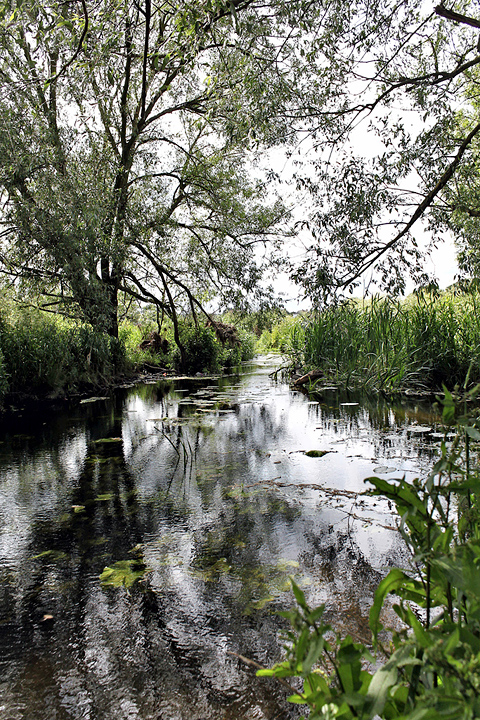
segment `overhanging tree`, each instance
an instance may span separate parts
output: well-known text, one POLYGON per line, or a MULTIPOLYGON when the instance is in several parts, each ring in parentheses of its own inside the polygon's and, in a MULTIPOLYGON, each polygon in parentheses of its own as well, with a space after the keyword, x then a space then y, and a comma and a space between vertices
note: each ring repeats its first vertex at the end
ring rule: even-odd
POLYGON ((0 132, 0 179, 3 190, 3 268, 14 277, 40 287, 44 293, 80 308, 85 318, 116 336, 119 292, 156 304, 175 319, 178 307, 189 307, 194 313, 214 293, 239 300, 254 291, 260 274, 254 245, 278 237, 288 216, 280 203, 267 204, 265 184, 250 181, 246 169, 265 147, 307 139, 309 170, 296 176, 298 186, 308 194, 308 208, 299 224, 313 235, 305 263, 294 275, 313 298, 357 282, 374 265, 386 288, 403 289, 408 267, 420 283, 425 279, 413 233, 419 219, 428 215, 437 239, 445 226, 445 197, 472 153, 480 128, 472 115, 459 127, 458 106, 480 60, 473 4, 465 3, 455 11, 429 11, 420 0, 393 2, 368 1, 250 0, 161 3, 107 0, 41 4, 33 0, 11 0, 3 5, 1 31, 2 118, 0 132), (371 125, 359 145, 376 142, 362 157, 355 130, 361 121, 371 125))
MULTIPOLYGON (((305 261, 294 276, 312 298, 321 303, 328 296, 361 283, 367 272, 374 272, 378 287, 392 291, 403 291, 409 273, 419 285, 431 280, 424 271, 424 251, 419 245, 420 219, 431 233, 432 246, 441 242, 446 229, 459 228, 458 219, 460 208, 459 184, 463 176, 463 205, 467 186, 477 182, 478 172, 477 151, 480 125, 477 112, 458 113, 463 106, 478 103, 479 27, 478 4, 469 1, 433 8, 426 2, 353 2, 344 13, 341 31, 324 30, 329 93, 322 95, 322 107, 317 104, 305 113, 312 146, 310 157, 316 170, 298 171, 296 181, 313 208, 299 223, 308 238, 305 261)), ((471 207, 464 217, 471 219, 477 209, 471 207)))
POLYGON ((280 14, 274 22, 264 6, 247 0, 237 2, 163 3, 105 0, 93 4, 84 0, 62 3, 13 0, 3 5, 0 29, 1 61, 0 181, 2 188, 2 271, 30 288, 37 287, 50 302, 79 309, 85 319, 116 337, 119 292, 156 304, 176 320, 178 309, 188 305, 194 314, 213 293, 234 302, 257 291, 262 265, 254 246, 276 241, 284 231, 286 212, 280 202, 268 202, 264 183, 250 179, 245 167, 255 159, 250 138, 254 113, 257 138, 267 144, 288 139, 289 127, 267 128, 268 97, 281 97, 283 83, 273 26, 285 23, 280 14), (264 39, 263 57, 246 49, 238 25, 240 15, 252 26, 251 45, 260 33, 264 39), (248 88, 247 76, 259 62, 270 72, 248 88))

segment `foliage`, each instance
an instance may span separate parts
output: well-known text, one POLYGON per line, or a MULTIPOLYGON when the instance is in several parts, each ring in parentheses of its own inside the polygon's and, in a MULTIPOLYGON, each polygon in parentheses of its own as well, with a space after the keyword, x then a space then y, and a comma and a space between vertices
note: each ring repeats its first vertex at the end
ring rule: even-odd
POLYGON ((162 5, 150 0, 104 0, 94 5, 87 0, 80 7, 51 0, 6 0, 0 9, 0 33, 2 89, 0 135, 0 186, 2 194, 2 270, 21 291, 43 306, 55 304, 62 310, 116 336, 119 296, 154 305, 176 324, 178 314, 200 309, 216 295, 220 303, 242 307, 260 294, 259 281, 266 263, 257 258, 254 245, 274 246, 284 233, 288 214, 279 199, 268 200, 265 179, 252 180, 247 167, 256 160, 258 147, 288 141, 292 123, 281 116, 298 102, 288 84, 295 58, 299 7, 291 10, 285 0, 271 0, 268 13, 263 2, 213 0, 162 5), (279 53, 277 37, 286 32, 286 42, 279 53))
POLYGON ((296 339, 295 335, 301 331, 302 318, 291 315, 286 315, 269 329, 263 330, 258 342, 258 348, 262 351, 272 350, 283 353, 289 354, 296 345, 296 339))
POLYGON ((149 570, 140 559, 129 560, 119 561, 110 566, 105 567, 100 576, 100 580, 103 586, 120 587, 131 588, 135 583, 144 579, 145 575, 149 570))
POLYGON ((183 363, 183 369, 186 373, 203 372, 217 372, 220 368, 221 346, 215 336, 213 329, 202 326, 198 326, 193 323, 183 323, 180 328, 180 336, 182 345, 185 351, 185 359, 183 363))
POLYGON ((149 333, 157 328, 153 323, 146 325, 144 324, 140 325, 125 319, 119 326, 119 338, 125 348, 126 357, 133 368, 138 368, 144 365, 168 369, 172 369, 174 362, 174 342, 173 329, 170 323, 162 328, 162 336, 169 342, 169 349, 167 353, 157 353, 147 349, 141 349, 139 346, 149 333))
MULTIPOLYGON (((239 344, 221 343, 215 335, 213 328, 187 321, 183 321, 180 327, 180 339, 185 355, 182 368, 184 372, 190 373, 201 372, 219 372, 222 367, 230 367, 252 358, 254 354, 254 338, 249 332, 240 330, 238 334, 239 344)), ((180 367, 181 361, 178 351, 174 363, 180 367)))
POLYGON ((403 302, 386 298, 376 298, 363 302, 354 300, 333 306, 306 319, 292 319, 291 324, 273 330, 280 335, 285 330, 283 345, 285 353, 297 364, 322 369, 328 381, 347 387, 360 387, 391 392, 414 388, 422 390, 434 388, 439 390, 443 383, 452 385, 461 381, 469 370, 472 381, 480 381, 480 312, 478 293, 436 295, 423 292, 412 296, 403 302))
POLYGON ((471 0, 455 3, 455 12, 438 4, 433 12, 422 0, 389 2, 353 2, 342 8, 329 4, 324 23, 315 38, 324 48, 325 84, 309 117, 318 111, 315 132, 305 171, 296 170, 296 184, 305 201, 298 222, 307 251, 302 262, 294 271, 294 277, 318 307, 322 307, 331 296, 370 282, 383 291, 404 293, 409 274, 420 287, 431 282, 422 260, 424 243, 415 230, 422 218, 434 247, 443 241, 445 230, 460 213, 470 221, 477 215, 478 141, 480 134, 478 111, 478 68, 480 61, 478 42, 478 5, 471 0), (327 12, 335 10, 338 22, 327 12), (462 105, 467 109, 459 115, 462 105))
POLYGON ((4 397, 8 390, 9 386, 9 380, 4 358, 3 353, 0 346, 0 407, 4 397))
POLYGON ((260 309, 252 310, 246 313, 234 312, 230 312, 224 313, 223 318, 225 322, 233 324, 237 327, 242 328, 260 338, 264 331, 271 331, 274 326, 279 324, 280 322, 287 314, 284 309, 273 302, 269 302, 262 305, 260 309))
POLYGON ((255 335, 247 330, 239 329, 238 334, 239 339, 241 344, 240 347, 240 361, 243 362, 250 360, 255 356, 256 348, 256 340, 255 335))
POLYGON ((123 346, 115 339, 96 331, 90 326, 33 311, 23 311, 7 318, 0 318, 0 349, 3 356, 3 377, 8 378, 8 390, 13 391, 46 392, 77 388, 83 384, 106 382, 117 372, 121 371, 125 364, 125 357, 123 346))
MULTIPOLYGON (((376 266, 383 285, 404 289, 406 268, 412 268, 417 280, 425 279, 412 226, 428 211, 437 236, 454 208, 447 195, 459 171, 473 161, 479 128, 475 111, 458 118, 458 97, 475 102, 475 72, 480 61, 475 30, 467 17, 429 11, 421 0, 362 0, 309 3, 302 0, 251 0, 157 3, 151 0, 103 0, 94 6, 87 0, 77 6, 50 0, 5 0, 0 11, 1 74, 0 183, 2 194, 2 271, 40 304, 59 303, 59 307, 116 336, 119 295, 154 305, 177 323, 177 314, 199 310, 216 295, 223 307, 241 308, 258 299, 263 268, 290 260, 275 252, 291 217, 274 193, 275 172, 270 167, 253 180, 249 171, 273 145, 291 146, 304 135, 308 140, 308 169, 295 164, 295 183, 305 200, 297 226, 307 247, 305 262, 293 275, 315 301, 346 283, 356 284, 368 267, 376 266), (372 124, 365 131, 374 142, 344 142, 363 119, 372 124), (273 248, 265 264, 255 250, 257 244, 273 248), (412 127, 411 114, 397 109, 414 111, 421 121, 412 127), (368 155, 357 155, 358 148, 368 148, 368 155)), ((466 13, 476 6, 467 0, 459 8, 466 13)))
POLYGON ((400 530, 410 554, 409 567, 392 569, 379 585, 370 612, 370 624, 374 649, 380 653, 380 664, 373 670, 369 647, 348 637, 342 639, 323 622, 323 607, 311 609, 306 602, 303 592, 293 583, 297 607, 285 614, 293 628, 287 633, 286 660, 257 674, 281 678, 300 677, 303 687, 290 697, 290 701, 309 705, 311 720, 332 718, 393 719, 412 720, 444 717, 453 720, 473 719, 480 716, 480 474, 477 462, 472 463, 472 450, 479 451, 480 415, 477 409, 466 412, 470 403, 479 401, 480 385, 467 392, 444 393, 443 418, 447 428, 457 424, 457 437, 449 450, 443 442, 441 456, 426 479, 409 483, 403 478, 392 480, 368 478, 374 489, 370 492, 395 504, 400 530), (379 621, 386 597, 391 594, 396 598, 393 607, 401 622, 401 629, 385 630, 379 621))

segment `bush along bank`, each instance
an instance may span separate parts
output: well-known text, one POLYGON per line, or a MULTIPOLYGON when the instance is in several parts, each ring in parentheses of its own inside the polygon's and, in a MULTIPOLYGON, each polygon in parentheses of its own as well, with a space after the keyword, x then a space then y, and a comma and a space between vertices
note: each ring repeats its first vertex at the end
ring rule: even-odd
POLYGON ((183 349, 183 366, 181 353, 174 340, 173 329, 166 324, 163 329, 160 348, 153 343, 142 349, 142 342, 153 333, 160 337, 154 325, 149 324, 144 328, 130 321, 124 321, 119 328, 119 341, 97 332, 88 325, 35 311, 22 311, 0 319, 0 406, 8 395, 20 393, 32 396, 55 397, 97 387, 109 386, 126 373, 132 375, 145 370, 149 372, 215 373, 253 357, 255 352, 255 339, 252 333, 239 329, 233 334, 225 331, 231 327, 220 323, 213 328, 184 321, 179 324, 180 339, 183 349))
POLYGON ((409 482, 404 478, 391 479, 367 478, 371 495, 383 497, 395 506, 398 526, 410 555, 410 562, 404 567, 391 569, 378 586, 370 612, 371 643, 359 642, 349 636, 343 637, 324 622, 324 607, 310 608, 301 589, 292 583, 297 607, 282 614, 292 625, 285 639, 286 659, 271 668, 260 670, 257 675, 276 677, 289 686, 289 678, 300 678, 301 688, 291 686, 290 701, 309 707, 309 720, 373 720, 378 717, 384 720, 472 720, 480 717, 480 476, 478 461, 480 450, 480 410, 465 410, 479 400, 480 390, 478 386, 468 393, 444 393, 443 414, 446 430, 456 428, 456 436, 450 447, 443 443, 441 455, 427 477, 409 482), (381 612, 388 595, 394 596, 393 609, 401 620, 400 629, 381 627, 381 612))
POLYGON ((377 297, 367 302, 350 301, 314 314, 297 317, 284 336, 282 351, 292 367, 301 368, 302 373, 312 369, 322 371, 323 377, 316 385, 332 384, 347 389, 359 388, 390 393, 409 391, 440 391, 443 385, 450 387, 463 382, 469 372, 472 383, 480 381, 480 297, 476 294, 455 296, 446 293, 438 297, 427 294, 412 296, 403 301, 377 297))
POLYGON ((128 360, 139 369, 143 367, 153 370, 157 367, 167 371, 187 374, 206 373, 218 373, 224 368, 229 368, 252 358, 255 353, 255 336, 247 330, 235 328, 220 321, 208 325, 194 322, 188 319, 178 321, 178 337, 182 350, 176 344, 173 327, 167 321, 159 331, 158 326, 149 324, 142 328, 131 322, 122 323, 119 334, 122 341, 125 345, 128 360), (151 346, 145 348, 145 342, 143 342, 154 334, 162 345, 156 350, 151 346))
POLYGON ((99 386, 111 384, 114 377, 125 370, 127 363, 124 346, 121 342, 97 332, 87 325, 32 311, 28 313, 24 312, 8 319, 0 317, 0 404, 8 394, 21 393, 37 396, 57 396, 67 392, 77 391, 86 386, 99 386))

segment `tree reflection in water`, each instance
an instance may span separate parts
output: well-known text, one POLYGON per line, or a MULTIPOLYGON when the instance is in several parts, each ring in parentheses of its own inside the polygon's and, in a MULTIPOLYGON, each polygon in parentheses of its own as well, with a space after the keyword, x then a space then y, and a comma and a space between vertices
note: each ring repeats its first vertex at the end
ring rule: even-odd
POLYGON ((397 558, 399 547, 393 532, 382 530, 389 509, 355 497, 376 462, 393 462, 412 473, 432 451, 424 441, 413 447, 404 430, 412 420, 425 422, 423 409, 389 408, 384 405, 341 406, 338 396, 318 406, 268 378, 268 364, 228 379, 151 385, 116 392, 115 397, 40 418, 37 414, 22 419, 21 438, 13 418, 4 423, 1 447, 0 586, 0 672, 2 712, 7 720, 64 718, 113 719, 286 719, 298 716, 280 687, 259 679, 232 652, 269 665, 279 654, 279 634, 282 624, 275 611, 291 604, 287 580, 293 575, 314 600, 325 602, 334 623, 362 635, 368 603, 382 567, 397 558), (149 570, 130 590, 101 585, 99 577, 106 566, 136 558, 149 570), (306 458, 302 452, 315 447, 330 451, 321 459, 306 458), (320 492, 319 487, 332 487, 335 493, 320 492))

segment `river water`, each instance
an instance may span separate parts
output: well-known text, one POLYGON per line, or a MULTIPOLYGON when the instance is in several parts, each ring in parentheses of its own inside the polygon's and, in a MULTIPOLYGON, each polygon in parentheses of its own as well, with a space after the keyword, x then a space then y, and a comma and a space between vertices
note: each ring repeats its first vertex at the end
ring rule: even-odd
POLYGON ((437 451, 439 437, 425 431, 439 420, 428 406, 415 401, 389 405, 379 398, 367 400, 327 390, 318 403, 269 377, 277 359, 264 356, 226 377, 151 381, 119 389, 109 397, 39 409, 25 408, 8 413, 0 421, 0 717, 4 720, 263 720, 284 720, 298 716, 297 707, 287 704, 285 692, 270 679, 259 679, 238 654, 267 666, 280 658, 283 622, 276 613, 293 605, 289 578, 293 576, 313 604, 325 603, 328 619, 339 629, 365 638, 372 592, 390 565, 404 562, 403 551, 388 503, 362 495, 368 475, 415 477, 426 471, 437 451), (309 450, 326 451, 322 457, 307 457, 309 450))

